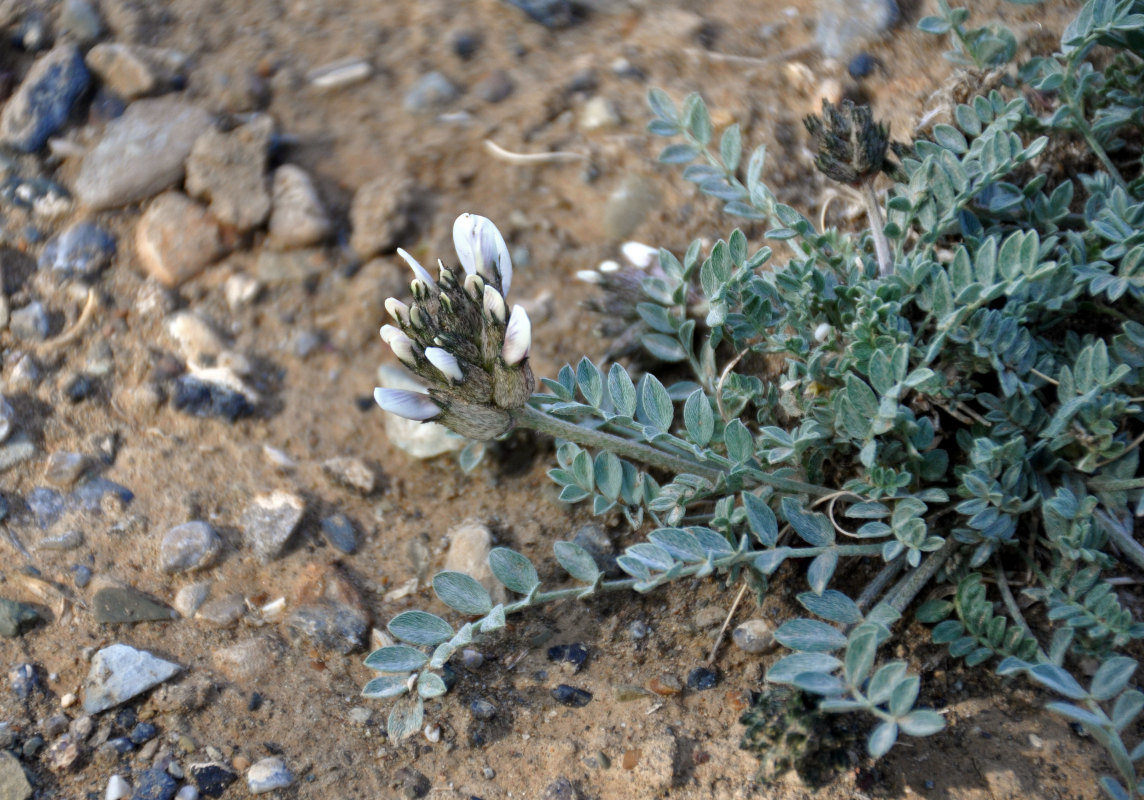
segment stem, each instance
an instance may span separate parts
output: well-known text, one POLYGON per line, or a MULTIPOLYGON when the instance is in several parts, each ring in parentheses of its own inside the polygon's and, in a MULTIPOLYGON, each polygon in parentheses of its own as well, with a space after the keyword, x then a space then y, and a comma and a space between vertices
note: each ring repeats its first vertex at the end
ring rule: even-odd
POLYGON ((1086 120, 1074 112, 1073 116, 1078 130, 1102 165, 1120 188, 1128 194, 1128 186, 1103 147, 1096 138, 1086 120))
POLYGON ((862 186, 862 194, 869 220, 871 233, 874 241, 880 276, 885 277, 893 272, 893 262, 888 241, 884 232, 884 221, 881 211, 881 206, 871 179, 864 182, 862 186))
POLYGON ((909 573, 883 597, 883 602, 887 602, 901 614, 905 609, 932 578, 957 547, 958 543, 951 535, 939 550, 933 552, 915 569, 909 573))
MULTIPOLYGON (((998 587, 1004 603, 1012 621, 1016 623, 1029 638, 1038 641, 1022 615, 1010 588, 1003 566, 999 557, 995 556, 996 566, 995 573, 998 587)), ((1038 644, 1037 656, 1039 661, 1048 663, 1049 659, 1042 647, 1038 644)))
POLYGON ((903 554, 887 563, 875 577, 864 589, 856 601, 858 608, 864 612, 889 583, 896 577, 905 564, 905 556, 903 554))
POLYGON ((1120 553, 1139 568, 1144 570, 1144 548, 1134 539, 1129 530, 1125 530, 1110 514, 1098 509, 1095 514, 1096 520, 1106 532, 1120 553))
POLYGON ((1138 489, 1144 489, 1144 477, 1136 477, 1138 478, 1123 479, 1097 478, 1087 481, 1088 488, 1101 492, 1131 491, 1138 489))

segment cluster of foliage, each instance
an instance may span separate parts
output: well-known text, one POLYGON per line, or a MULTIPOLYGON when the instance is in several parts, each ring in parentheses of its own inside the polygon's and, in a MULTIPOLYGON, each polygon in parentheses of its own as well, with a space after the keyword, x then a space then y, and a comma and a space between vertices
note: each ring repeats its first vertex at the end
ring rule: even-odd
MULTIPOLYGON (((1101 780, 1114 799, 1144 794, 1138 770, 1144 744, 1124 741, 1144 706, 1131 651, 1144 630, 1119 595, 1115 578, 1144 568, 1144 549, 1133 537, 1144 508, 1139 446, 1144 439, 1144 136, 1144 4, 1138 0, 1089 0, 1062 36, 1059 52, 1023 63, 1006 86, 953 108, 950 120, 908 147, 894 146, 865 110, 843 106, 808 124, 820 143, 819 169, 867 193, 881 172, 893 177, 884 209, 868 206, 871 226, 860 232, 820 230, 763 184, 764 148, 743 159, 741 130, 732 125, 716 140, 708 110, 697 94, 677 106, 664 92, 651 91, 652 134, 675 138, 661 161, 687 165, 682 175, 785 250, 784 261, 737 229, 703 254, 695 241, 681 258, 661 249, 632 320, 658 376, 614 363, 605 371, 588 359, 562 370, 513 420, 560 438, 553 477, 563 499, 655 529, 617 559, 627 578, 607 581, 588 552, 567 541, 555 544, 555 558, 577 585, 546 591, 528 558, 504 547, 491 552, 491 571, 520 599, 495 608, 486 590, 468 575, 444 571, 432 579, 439 600, 472 620, 458 629, 427 611, 406 611, 388 629, 401 642, 372 653, 365 663, 383 674, 364 689, 367 696, 400 698, 390 718, 391 736, 409 735, 422 724, 423 700, 447 691, 437 671, 472 638, 503 627, 507 615, 544 602, 625 589, 647 592, 685 576, 751 572, 808 586, 797 598, 808 615, 783 622, 775 638, 790 651, 767 670, 767 681, 792 688, 792 703, 815 697, 817 713, 865 712, 876 718, 865 745, 873 758, 887 753, 901 735, 926 736, 945 726, 938 712, 916 706, 922 681, 903 662, 879 657, 904 612, 931 626, 933 640, 967 665, 1023 676, 1061 697, 1047 708, 1080 725, 1107 749, 1118 774, 1101 780), (1074 678, 1083 657, 1100 665, 1084 684, 1074 678), (859 585, 854 598, 836 587, 859 585)), ((976 69, 998 68, 1018 51, 1011 33, 998 28, 967 29, 967 12, 941 3, 942 15, 921 21, 922 29, 951 37, 958 62, 976 69)), ((767 707, 751 731, 787 713, 767 707)))

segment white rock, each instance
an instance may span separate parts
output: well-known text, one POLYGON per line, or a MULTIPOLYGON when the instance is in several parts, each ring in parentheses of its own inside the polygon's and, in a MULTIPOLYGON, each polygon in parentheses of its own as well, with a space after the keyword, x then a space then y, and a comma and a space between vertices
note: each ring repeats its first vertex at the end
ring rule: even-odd
POLYGON ((120 800, 130 796, 133 790, 131 784, 118 774, 110 776, 105 793, 105 800, 120 800))
POLYGON ((269 221, 269 241, 272 246, 283 250, 317 245, 330 234, 331 223, 309 174, 295 165, 287 164, 275 170, 272 188, 272 209, 269 221))
POLYGON ((249 791, 253 794, 259 794, 290 786, 293 782, 294 778, 282 759, 277 757, 271 757, 262 759, 251 766, 247 772, 247 782, 249 791))
POLYGON ((194 312, 184 310, 172 314, 167 320, 165 326, 168 334, 177 344, 184 359, 201 364, 206 359, 216 358, 227 347, 223 337, 207 319, 194 312))
POLYGON ((96 653, 84 685, 84 711, 90 715, 116 706, 167 680, 184 669, 179 665, 159 658, 145 651, 141 651, 124 644, 113 644, 96 653))

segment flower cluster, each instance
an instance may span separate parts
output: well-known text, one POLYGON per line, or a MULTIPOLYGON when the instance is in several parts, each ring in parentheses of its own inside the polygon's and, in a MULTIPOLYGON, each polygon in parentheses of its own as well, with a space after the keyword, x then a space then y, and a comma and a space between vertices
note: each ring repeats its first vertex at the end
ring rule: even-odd
POLYGON ((440 262, 437 281, 410 254, 399 248, 397 252, 413 270, 410 305, 391 297, 384 304, 394 323, 384 325, 379 333, 398 359, 427 385, 427 394, 403 390, 376 388, 374 398, 383 409, 413 420, 437 421, 469 439, 488 440, 507 432, 513 425, 511 410, 523 407, 534 389, 534 378, 528 363, 532 327, 524 309, 516 304, 508 314, 505 299, 511 283, 512 266, 505 240, 492 222, 484 217, 467 213, 457 218, 453 230, 454 243, 464 276, 440 262))

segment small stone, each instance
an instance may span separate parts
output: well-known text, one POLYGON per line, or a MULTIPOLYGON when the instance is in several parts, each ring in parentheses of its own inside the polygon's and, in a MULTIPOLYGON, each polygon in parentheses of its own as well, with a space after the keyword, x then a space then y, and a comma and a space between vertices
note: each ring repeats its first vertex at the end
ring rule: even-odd
POLYGON ((255 300, 262 287, 258 280, 244 273, 238 273, 229 277, 224 284, 224 294, 228 306, 232 311, 236 311, 247 306, 255 300))
MULTIPOLYGON (((28 353, 21 356, 7 376, 6 390, 10 392, 28 392, 34 389, 42 379, 42 374, 40 366, 33 355, 28 353)), ((4 292, 0 292, 1 297, 4 292)))
POLYGON ((110 264, 116 253, 116 238, 112 233, 90 222, 81 221, 71 225, 46 244, 37 262, 40 269, 52 269, 68 275, 93 276, 110 264))
POLYGON ((451 40, 451 44, 454 54, 463 60, 468 60, 475 54, 480 47, 481 43, 481 38, 479 34, 469 31, 463 30, 455 33, 451 40))
MULTIPOLYGON (((25 740, 21 751, 26 759, 35 758, 45 745, 45 740, 40 735, 34 735, 25 740)), ((3 792, 0 792, 1 797, 3 792)))
POLYGON ((243 232, 263 224, 270 212, 271 199, 265 176, 271 137, 274 131, 274 121, 267 115, 258 115, 251 121, 227 133, 211 128, 196 140, 186 164, 186 191, 192 196, 210 203, 210 213, 220 222, 243 232))
POLYGON ((726 611, 716 606, 706 606, 695 613, 693 620, 694 624, 697 629, 702 630, 713 628, 722 624, 726 616, 726 611))
POLYGON ((118 705, 162 683, 182 670, 181 666, 156 657, 145 651, 138 650, 123 644, 113 644, 96 653, 84 685, 84 709, 87 714, 95 714, 118 705))
POLYGON ((42 528, 47 528, 56 522, 64 511, 64 496, 57 491, 46 487, 38 487, 25 495, 25 503, 32 512, 38 525, 42 528))
POLYGON ((876 59, 870 54, 866 52, 861 52, 852 57, 848 64, 848 71, 851 77, 857 80, 867 77, 873 72, 877 64, 876 59))
POLYGON ((100 623, 135 623, 143 621, 166 621, 174 618, 174 612, 170 608, 138 590, 128 587, 109 586, 100 589, 93 595, 92 610, 96 621, 100 623))
POLYGON ((613 102, 604 96, 598 95, 589 99, 584 105, 580 112, 579 123, 581 130, 588 131, 593 131, 611 129, 620 126, 622 122, 620 115, 613 102))
POLYGON ((112 775, 108 782, 104 796, 104 800, 121 800, 130 796, 133 790, 130 784, 122 777, 118 775, 112 775))
POLYGON ((338 512, 322 519, 321 524, 321 531, 328 542, 337 550, 346 554, 353 554, 357 548, 356 533, 352 522, 344 513, 338 512))
POLYGON ((212 565, 222 548, 222 540, 210 525, 202 521, 195 520, 177 526, 171 529, 164 535, 160 546, 159 567, 166 574, 196 571, 212 565))
POLYGON ((355 192, 350 211, 351 233, 350 246, 360 258, 365 259, 379 253, 392 251, 411 225, 409 216, 414 200, 414 184, 409 178, 386 176, 364 184, 355 192))
POLYGON ((424 728, 423 733, 427 741, 431 743, 437 743, 441 737, 441 726, 435 723, 429 723, 424 728))
POLYGON ((769 623, 761 619, 752 619, 741 624, 735 628, 732 634, 732 641, 744 652, 756 654, 766 652, 774 648, 775 644, 773 632, 769 623))
POLYGON ((7 101, 0 116, 0 143, 6 144, 21 152, 29 153, 40 149, 54 133, 66 123, 73 105, 82 95, 89 83, 89 75, 75 44, 65 42, 57 46, 34 62, 17 90, 7 101))
POLYGON ((588 704, 592 699, 592 694, 585 690, 565 684, 560 684, 552 690, 552 695, 557 701, 563 705, 573 707, 582 707, 588 704))
POLYGON ((73 452, 57 451, 49 455, 45 467, 44 478, 47 482, 63 489, 69 489, 81 478, 90 465, 90 461, 82 454, 73 452))
POLYGON ((152 739, 158 734, 158 730, 155 725, 147 722, 138 722, 132 728, 128 736, 129 740, 136 745, 142 745, 152 739))
POLYGON ((87 44, 99 38, 103 26, 97 10, 86 0, 65 0, 59 19, 59 25, 60 33, 71 37, 81 44, 87 44))
POLYGON ((190 618, 206 600, 209 594, 211 586, 211 581, 202 581, 182 587, 177 593, 172 605, 182 618, 190 618))
POLYGON ((624 770, 632 770, 638 765, 642 752, 638 749, 631 749, 624 752, 621 763, 624 770))
POLYGON ((456 98, 460 93, 459 89, 444 75, 436 70, 419 77, 406 93, 404 97, 404 107, 407 111, 416 112, 438 109, 446 106, 456 98))
POLYGON ((79 403, 92 397, 98 392, 98 381, 93 377, 81 372, 70 373, 64 383, 63 388, 65 394, 72 403, 79 403))
POLYGON ((466 648, 461 652, 462 664, 471 671, 476 671, 482 666, 485 660, 483 654, 476 650, 471 648, 466 648))
POLYGON ((504 0, 504 1, 526 13, 533 20, 548 28, 563 28, 572 24, 576 18, 571 0, 504 0))
POLYGON ((1042 749, 1044 746, 1044 741, 1040 737, 1035 734, 1030 733, 1028 736, 1028 741, 1030 746, 1036 749, 1042 749))
POLYGON ((205 603, 199 607, 195 613, 195 618, 219 628, 226 628, 234 625, 244 616, 246 609, 245 599, 241 593, 229 593, 223 597, 205 603))
POLYGON ((238 779, 238 775, 223 763, 216 761, 192 764, 189 767, 189 772, 197 787, 198 792, 204 796, 214 798, 220 797, 232 783, 238 779))
POLYGON ((647 637, 650 631, 649 626, 643 620, 634 620, 628 627, 628 635, 637 642, 647 637))
POLYGON ((360 459, 355 457, 334 457, 323 462, 322 467, 326 474, 337 483, 354 489, 364 495, 369 495, 375 490, 377 477, 373 470, 360 459))
POLYGON ((271 493, 257 495, 245 509, 240 522, 246 543, 263 563, 268 563, 281 554, 298 525, 305 510, 305 501, 297 495, 280 489, 271 493))
POLYGON ((43 304, 38 301, 34 301, 23 307, 11 312, 9 323, 9 330, 14 337, 24 342, 41 342, 46 339, 50 331, 50 325, 47 312, 43 304))
POLYGON ((899 9, 895 0, 817 0, 818 23, 815 32, 815 39, 823 55, 828 58, 837 59, 844 58, 890 28, 899 19, 899 9))
POLYGON ((333 91, 363 82, 372 75, 373 69, 369 63, 361 59, 351 58, 346 58, 321 66, 310 71, 306 76, 306 81, 315 88, 322 91, 333 91))
POLYGON ((269 243, 276 248, 286 250, 319 244, 329 236, 332 225, 312 180, 307 172, 295 165, 285 164, 275 171, 272 186, 272 208, 269 220, 269 243))
POLYGON ((71 734, 64 734, 52 743, 45 754, 45 758, 49 769, 54 772, 63 772, 71 770, 78 762, 83 752, 80 741, 71 734))
POLYGON ((612 687, 613 698, 618 702, 625 703, 653 696, 649 690, 642 687, 630 684, 618 684, 612 687))
POLYGON ((172 800, 178 788, 178 782, 165 770, 158 767, 153 767, 139 772, 136 777, 137 785, 131 800, 172 800))
POLYGON ((294 610, 287 620, 288 631, 295 641, 304 639, 321 648, 344 654, 350 654, 362 648, 368 628, 368 619, 356 609, 345 604, 328 603, 305 605, 294 610))
POLYGON ((216 359, 227 347, 227 342, 211 322, 199 313, 184 310, 173 313, 165 321, 165 328, 168 334, 178 345, 180 353, 187 361, 199 364, 216 359))
POLYGON ((16 664, 8 671, 9 686, 18 698, 25 699, 29 698, 33 692, 42 688, 35 665, 28 663, 16 664))
POLYGON ((212 660, 215 667, 227 679, 238 684, 255 684, 272 671, 279 656, 279 646, 269 637, 260 636, 217 649, 213 652, 212 660))
POLYGON ((77 549, 84 544, 84 536, 82 531, 71 529, 59 533, 46 535, 36 543, 36 550, 59 551, 68 551, 77 549))
POLYGON ((196 276, 225 252, 218 225, 203 207, 179 192, 171 191, 161 195, 152 202, 137 223, 135 241, 137 255, 145 273, 154 277, 165 286, 173 288, 196 276))
POLYGON ((213 381, 207 381, 191 375, 184 375, 176 379, 171 400, 172 407, 198 417, 216 417, 231 422, 254 413, 254 403, 246 393, 228 385, 213 381))
POLYGON ((32 628, 40 619, 39 613, 33 606, 5 598, 0 597, 0 637, 14 638, 21 635, 32 628))
POLYGON ((611 240, 618 241, 628 239, 654 208, 658 207, 661 198, 657 190, 649 181, 638 175, 626 175, 608 197, 603 209, 603 226, 606 237, 611 240))
POLYGON ((19 431, 9 437, 7 441, 0 445, 0 473, 5 471, 35 457, 38 451, 26 432, 19 431))
POLYGON ((394 773, 394 780, 400 784, 402 795, 407 800, 418 800, 427 796, 431 788, 431 783, 425 775, 411 767, 402 767, 394 773))
POLYGON ((15 412, 13 408, 3 395, 0 395, 0 443, 5 442, 13 431, 15 422, 15 412))
POLYGON ((449 531, 448 536, 450 542, 444 565, 444 570, 464 572, 479 581, 489 592, 494 605, 507 601, 507 593, 503 585, 496 578, 488 564, 488 558, 492 545, 492 534, 486 525, 474 520, 467 520, 449 531))
POLYGON ((189 784, 184 784, 178 791, 175 796, 175 800, 198 800, 199 796, 199 792, 197 788, 189 784))
POLYGON ((508 73, 504 70, 496 69, 473 86, 473 93, 478 97, 486 102, 495 104, 501 102, 509 97, 515 89, 515 85, 508 73))
POLYGON ((470 702, 470 709, 474 717, 483 720, 487 720, 496 716, 497 710, 496 706, 492 703, 482 698, 477 698, 470 702))
POLYGON ((247 772, 247 780, 248 790, 253 794, 259 794, 290 786, 294 782, 294 777, 280 757, 268 757, 260 760, 252 765, 247 772))
POLYGON ((663 673, 653 678, 649 683, 648 688, 653 692, 662 696, 671 696, 679 694, 682 690, 683 686, 679 679, 675 675, 668 673, 663 673))
POLYGON ((110 122, 98 144, 85 156, 74 184, 75 191, 81 202, 93 210, 113 208, 141 201, 177 184, 184 175, 184 163, 197 139, 210 125, 210 114, 198 107, 170 97, 133 102, 122 116, 110 122))
POLYGON ((718 682, 718 673, 706 667, 698 667, 689 672, 687 679, 687 687, 693 690, 700 691, 708 690, 714 688, 718 682))
POLYGON ((72 568, 74 585, 78 588, 85 588, 90 582, 93 576, 92 570, 85 565, 74 565, 72 568))
POLYGON ((548 649, 547 654, 548 661, 563 662, 570 664, 573 672, 579 672, 588 657, 588 650, 583 644, 578 643, 556 645, 548 649))
POLYGON ((96 45, 89 50, 86 59, 87 66, 111 89, 122 98, 129 101, 148 95, 159 94, 180 83, 188 60, 187 56, 177 50, 117 42, 105 42, 96 45))

